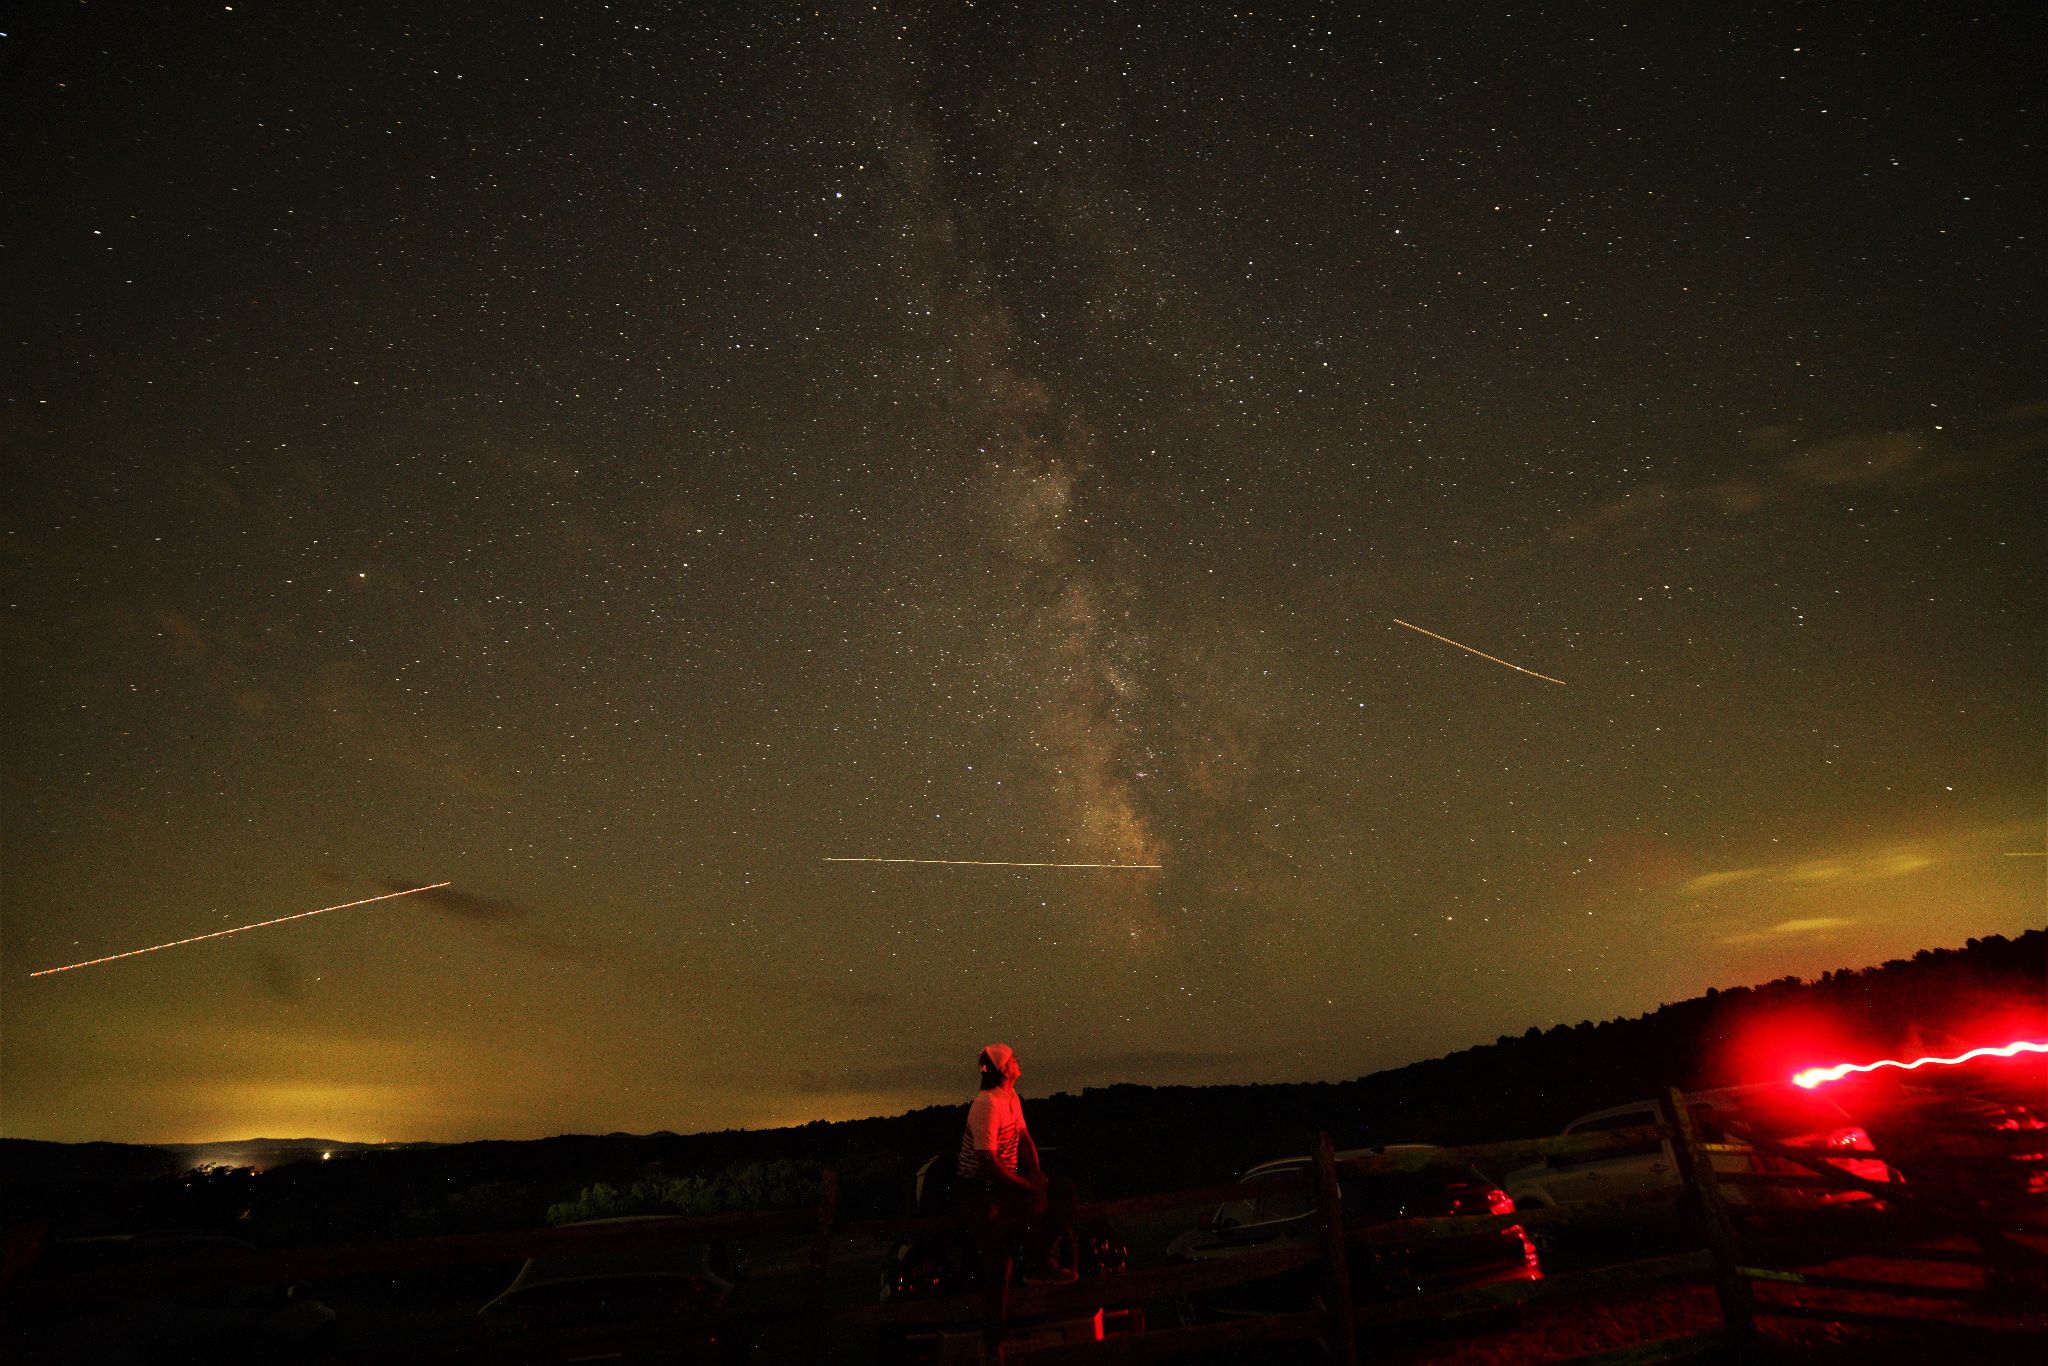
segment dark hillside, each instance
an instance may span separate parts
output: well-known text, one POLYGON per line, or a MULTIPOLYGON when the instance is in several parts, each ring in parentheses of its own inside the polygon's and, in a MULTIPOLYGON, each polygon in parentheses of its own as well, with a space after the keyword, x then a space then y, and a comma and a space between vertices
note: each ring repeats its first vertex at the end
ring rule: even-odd
MULTIPOLYGON (((1033 1130, 1104 1197, 1220 1181, 1258 1160, 1304 1150, 1312 1132, 1327 1128, 1342 1146, 1405 1141, 1470 1142, 1553 1133, 1576 1115, 1677 1085, 1690 1088, 1784 1078, 1800 1066, 1954 1050, 1990 1039, 2048 1038, 2048 931, 2032 930, 2012 940, 1996 936, 1868 968, 1708 993, 1634 1018, 1553 1026, 1346 1082, 1197 1087, 1119 1085, 1027 1099, 1033 1130)), ((0 1190, 11 1218, 51 1217, 65 1233, 223 1221, 279 1242, 521 1227, 553 1219, 658 1209, 682 1211, 808 1204, 821 1165, 841 1169, 843 1210, 850 1216, 896 1212, 918 1163, 957 1144, 962 1107, 948 1104, 889 1117, 762 1131, 565 1137, 372 1150, 270 1169, 175 1176, 184 1164, 162 1150, 111 1145, 7 1144, 0 1190)), ((2011 1065, 2048 1094, 2042 1067, 2011 1065)))

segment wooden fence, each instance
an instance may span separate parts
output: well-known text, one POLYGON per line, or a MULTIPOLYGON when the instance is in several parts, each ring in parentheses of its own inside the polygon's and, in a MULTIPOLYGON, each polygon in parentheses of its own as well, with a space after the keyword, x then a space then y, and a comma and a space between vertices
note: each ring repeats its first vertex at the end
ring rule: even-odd
MULTIPOLYGON (((1227 1258, 1131 1269, 1072 1284, 1018 1287, 1008 1298, 1009 1320, 1087 1319, 1095 1310, 1200 1295, 1289 1273, 1308 1274, 1321 1292, 1297 1311, 1186 1326, 1159 1326, 1103 1341, 1011 1340, 1003 1358, 1043 1366, 1175 1360, 1252 1345, 1317 1341, 1335 1361, 1354 1364, 1380 1333, 1397 1325, 1588 1297, 1674 1280, 1712 1281, 1723 1322, 1711 1331, 1579 1357, 1572 1366, 1756 1356, 1760 1317, 1824 1317, 1843 1322, 1917 1321, 1903 1306, 1896 1314, 1815 1304, 1812 1292, 1981 1300, 2046 1281, 2048 1254, 2009 1228, 1895 1184, 1863 1182, 1808 1150, 1787 1149, 1753 1133, 1704 1142, 1675 1090, 1662 1102, 1663 1122, 1655 1127, 1446 1149, 1405 1149, 1361 1159, 1339 1160, 1327 1135, 1317 1135, 1309 1168, 1315 1201, 1312 1237, 1227 1258), (1498 1171, 1542 1159, 1594 1159, 1669 1138, 1684 1184, 1641 1200, 1683 1203, 1703 1247, 1534 1281, 1359 1302, 1346 1263, 1352 1253, 1521 1224, 1528 1229, 1571 1217, 1555 1210, 1394 1222, 1344 1211, 1339 1173, 1411 1172, 1438 1166, 1498 1171), (1874 1215, 1854 1239, 1835 1228, 1813 1228, 1768 1205, 1731 1203, 1723 1187, 1861 1191, 1908 1215, 1904 1223, 1874 1215), (1987 1288, 1930 1289, 1881 1277, 1826 1274, 1810 1269, 1817 1259, 1874 1252, 1937 1263, 1986 1267, 1987 1288), (1715 1171, 1716 1157, 1772 1158, 1778 1171, 1715 1171), (1926 1246, 1929 1228, 1969 1235, 1975 1249, 1926 1246)), ((893 1302, 835 1305, 829 1292, 835 1239, 898 1239, 958 1229, 951 1217, 838 1220, 836 1176, 827 1172, 817 1209, 636 1220, 619 1223, 297 1249, 52 1276, 19 1275, 34 1255, 32 1230, 0 1241, 0 1309, 99 1304, 239 1286, 272 1285, 559 1256, 774 1238, 808 1238, 807 1291, 798 1310, 730 1307, 533 1340, 471 1341, 405 1355, 383 1346, 362 1360, 471 1363, 527 1360, 539 1349, 568 1355, 669 1342, 741 1338, 768 1319, 802 1315, 801 1359, 817 1361, 833 1327, 952 1334, 948 1347, 982 1339, 980 1293, 893 1302)), ((1081 1206, 1076 1223, 1105 1222, 1244 1199, 1272 1188, 1231 1183, 1081 1206)))
MULTIPOLYGON (((1794 1208, 1761 1207, 1745 1218, 1731 1270, 1747 1287, 1742 1334, 1753 1335, 1757 1316, 1869 1325, 1927 1324, 1929 1300, 1953 1306, 2039 1305, 2048 1317, 2048 1225, 2021 1203, 1992 1213, 1969 1206, 1954 1187, 1922 1190, 1914 1183, 1862 1179, 1806 1149, 1796 1149, 1729 1124, 1731 1142, 1700 1143, 1701 1153, 1772 1159, 1780 1171, 1743 1170, 1715 1173, 1708 1185, 1771 1192, 1795 1191, 1806 1197, 1794 1208), (1979 1285, 1943 1284, 1898 1273, 1897 1264, 1976 1270, 1979 1285), (1811 1270, 1814 1264, 1845 1259, 1881 1262, 1892 1274, 1848 1274, 1811 1270), (1835 1211, 1845 1217, 1818 1226, 1809 1215, 1817 1197, 1868 1197, 1835 1211)), ((2011 1157, 1946 1157, 1947 1163, 2009 1173, 2016 1169, 2011 1157)), ((1968 1326, 1951 1322, 1943 1331, 1960 1338, 1973 1335, 1968 1326)), ((1888 1154, 1857 1152, 1857 1159, 1884 1160, 1888 1154)))

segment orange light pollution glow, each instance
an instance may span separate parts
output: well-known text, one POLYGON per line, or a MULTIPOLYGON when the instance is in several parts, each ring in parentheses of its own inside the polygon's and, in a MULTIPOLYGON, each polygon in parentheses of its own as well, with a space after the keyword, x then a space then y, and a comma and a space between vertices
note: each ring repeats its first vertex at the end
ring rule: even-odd
POLYGON ((2017 1041, 2000 1047, 1980 1047, 1954 1057, 1924 1057, 1909 1061, 1887 1059, 1865 1064, 1844 1063, 1826 1067, 1809 1068, 1796 1073, 1791 1079, 1794 1084, 1802 1088, 1810 1089, 1854 1073, 1869 1073, 1885 1068, 1913 1070, 1930 1065, 1954 1065, 1985 1057, 2015 1057, 2025 1053, 2048 1054, 2048 1042, 2017 1041))

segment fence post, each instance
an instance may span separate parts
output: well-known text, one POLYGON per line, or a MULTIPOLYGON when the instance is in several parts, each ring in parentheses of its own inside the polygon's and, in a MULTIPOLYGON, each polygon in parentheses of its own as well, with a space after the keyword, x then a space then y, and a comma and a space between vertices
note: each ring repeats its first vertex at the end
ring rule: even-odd
POLYGON ((1680 1090, 1668 1087, 1659 1104, 1671 1133, 1674 1158, 1688 1190, 1699 1227, 1714 1261, 1716 1292, 1738 1361, 1755 1362, 1760 1354, 1755 1319, 1755 1298, 1750 1282, 1742 1273, 1736 1230, 1707 1154, 1700 1152, 1691 1113, 1680 1090))
POLYGON ((1318 1220, 1324 1246, 1325 1298, 1329 1312, 1329 1330, 1334 1341, 1335 1359, 1343 1366, 1358 1366, 1355 1313, 1348 1271, 1341 1196, 1336 1173, 1333 1142, 1327 1132, 1317 1132, 1313 1149, 1318 1220))
POLYGON ((839 1173, 834 1167, 822 1171, 817 1225, 814 1234, 810 1263, 811 1279, 803 1340, 803 1360, 808 1366, 819 1358, 827 1307, 831 1241, 838 1197, 839 1173))

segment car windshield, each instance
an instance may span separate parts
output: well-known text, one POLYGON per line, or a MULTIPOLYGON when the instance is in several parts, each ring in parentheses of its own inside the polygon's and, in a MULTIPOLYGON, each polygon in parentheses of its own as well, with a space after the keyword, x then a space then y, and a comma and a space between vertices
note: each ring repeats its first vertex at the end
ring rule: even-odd
POLYGON ((1306 1168, 1301 1165, 1261 1172, 1250 1180, 1261 1188, 1254 1201, 1248 1223, 1266 1223, 1302 1217, 1312 1211, 1315 1203, 1313 1191, 1306 1168))
POLYGON ((1340 1173, 1340 1196, 1347 1212, 1364 1213, 1385 1218, 1421 1217, 1461 1212, 1485 1213, 1492 1183, 1474 1169, 1442 1169, 1419 1172, 1340 1173))
POLYGON ((1843 1111, 1830 1100, 1787 1088, 1746 1094, 1736 1098, 1711 1101, 1694 1107, 1695 1111, 1732 1124, 1755 1127, 1770 1136, 1787 1137, 1824 1133, 1847 1126, 1849 1121, 1843 1111))

